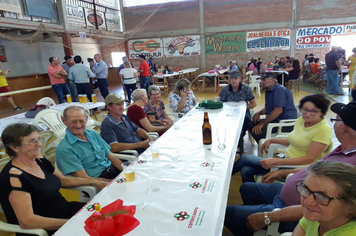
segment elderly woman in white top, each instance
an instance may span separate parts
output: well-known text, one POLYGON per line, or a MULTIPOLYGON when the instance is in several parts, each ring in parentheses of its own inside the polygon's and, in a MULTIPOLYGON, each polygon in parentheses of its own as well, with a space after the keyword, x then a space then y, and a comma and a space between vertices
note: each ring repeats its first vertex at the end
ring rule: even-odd
POLYGON ((175 86, 174 90, 170 93, 169 98, 169 107, 175 112, 179 112, 186 113, 190 111, 197 103, 196 99, 194 95, 193 91, 190 90, 190 86, 191 84, 188 79, 183 78, 178 81, 175 86))

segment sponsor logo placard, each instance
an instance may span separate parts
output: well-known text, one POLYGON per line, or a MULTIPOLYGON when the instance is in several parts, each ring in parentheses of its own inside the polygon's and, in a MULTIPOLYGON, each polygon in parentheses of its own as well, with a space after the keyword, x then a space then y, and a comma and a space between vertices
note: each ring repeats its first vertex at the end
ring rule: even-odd
POLYGON ((281 50, 288 50, 290 47, 290 36, 291 32, 290 29, 279 29, 281 30, 263 31, 259 31, 247 32, 246 35, 246 52, 257 51, 281 50))
POLYGON ((234 53, 245 52, 246 50, 246 32, 236 32, 234 33, 226 33, 214 34, 206 36, 205 41, 205 48, 206 54, 211 54, 230 53, 234 53))
POLYGON ((331 35, 344 34, 344 31, 345 25, 333 25, 329 26, 319 26, 311 27, 299 28, 297 29, 296 38, 296 48, 298 49, 309 48, 319 48, 330 47, 331 37, 331 35))
POLYGON ((93 10, 85 8, 85 16, 87 28, 94 29, 96 29, 96 24, 98 25, 98 29, 101 30, 106 30, 106 26, 104 13, 102 12, 96 11, 96 14, 97 24, 95 20, 95 15, 93 10))
POLYGON ((161 58, 163 57, 163 51, 162 40, 158 38, 153 38, 155 39, 140 39, 130 40, 128 41, 129 53, 130 58, 133 59, 137 58, 142 54, 146 56, 146 57, 161 58))
POLYGON ((66 14, 68 23, 70 26, 79 27, 84 27, 86 26, 85 17, 84 11, 82 7, 75 6, 73 5, 67 4, 65 5, 66 9, 66 14))
POLYGON ((201 54, 200 43, 200 36, 198 35, 192 35, 188 36, 184 36, 169 38, 163 38, 164 51, 164 55, 167 57, 180 56, 186 56, 199 55, 201 54))

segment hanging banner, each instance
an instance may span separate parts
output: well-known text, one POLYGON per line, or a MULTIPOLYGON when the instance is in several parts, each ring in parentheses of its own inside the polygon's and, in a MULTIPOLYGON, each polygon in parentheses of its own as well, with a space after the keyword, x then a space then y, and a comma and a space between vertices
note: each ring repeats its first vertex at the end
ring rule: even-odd
POLYGON ((346 24, 345 27, 345 34, 356 34, 356 24, 346 24))
POLYGON ((7 59, 5 50, 5 46, 4 45, 0 45, 0 62, 7 62, 7 59))
POLYGON ((13 12, 21 14, 22 12, 21 7, 20 0, 8 0, 4 1, 1 1, 0 8, 0 10, 11 12, 13 12))
POLYGON ((321 48, 330 47, 331 37, 331 35, 342 34, 344 34, 344 29, 345 25, 335 25, 331 26, 319 26, 313 27, 299 28, 297 29, 296 40, 296 49, 311 48, 321 48))
POLYGON ((120 20, 119 15, 109 14, 110 13, 105 13, 106 22, 107 26, 107 30, 109 31, 113 31, 120 32, 121 30, 120 24, 120 20))
MULTIPOLYGON (((95 15, 93 10, 85 8, 85 15, 87 28, 96 29, 95 15)), ((104 13, 102 12, 96 11, 96 17, 99 31, 100 30, 106 30, 106 26, 104 13)))
POLYGON ((86 27, 85 17, 83 8, 81 7, 76 6, 68 4, 66 4, 65 7, 66 7, 66 11, 67 21, 70 26, 77 27, 86 27))
POLYGON ((281 29, 279 30, 263 31, 259 31, 247 32, 246 37, 246 50, 247 52, 256 51, 260 51, 283 50, 289 50, 290 48, 290 36, 291 32, 290 29, 281 29))
POLYGON ((237 32, 233 33, 223 33, 210 35, 206 36, 205 43, 205 48, 206 54, 210 54, 231 53, 235 53, 246 52, 246 32, 237 32))
POLYGON ((155 39, 140 39, 130 40, 128 41, 130 57, 131 59, 135 59, 139 57, 139 55, 144 55, 147 57, 159 58, 163 57, 163 47, 162 40, 158 38, 153 38, 155 39))
POLYGON ((108 7, 114 9, 118 9, 118 7, 117 0, 95 0, 95 4, 102 5, 100 6, 108 7))
POLYGON ((201 53, 200 40, 200 36, 198 35, 193 35, 189 36, 181 36, 177 37, 163 38, 164 51, 164 55, 167 57, 180 56, 185 56, 200 55, 201 53))
POLYGON ((27 12, 29 16, 34 16, 47 18, 51 19, 55 19, 56 18, 56 14, 54 10, 54 5, 53 7, 52 1, 44 0, 25 0, 27 9, 27 12))

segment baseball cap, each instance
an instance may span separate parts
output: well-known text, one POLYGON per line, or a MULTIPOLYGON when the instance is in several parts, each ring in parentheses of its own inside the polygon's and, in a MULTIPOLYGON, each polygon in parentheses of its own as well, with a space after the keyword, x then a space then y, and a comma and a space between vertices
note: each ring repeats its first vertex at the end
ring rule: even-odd
POLYGON ((241 77, 241 73, 238 71, 234 71, 230 73, 229 77, 237 77, 235 78, 241 77))
POLYGON ((123 102, 124 100, 120 95, 115 93, 110 93, 112 94, 107 95, 105 99, 105 104, 107 105, 111 103, 116 104, 123 102))
POLYGON ((274 74, 276 73, 271 72, 267 72, 260 75, 262 76, 256 79, 260 79, 273 78, 277 79, 276 75, 274 74))
POLYGON ((356 124, 355 120, 356 114, 356 101, 353 101, 347 104, 340 103, 336 103, 331 106, 331 110, 335 113, 338 114, 345 124, 350 127, 354 130, 356 130, 356 124))

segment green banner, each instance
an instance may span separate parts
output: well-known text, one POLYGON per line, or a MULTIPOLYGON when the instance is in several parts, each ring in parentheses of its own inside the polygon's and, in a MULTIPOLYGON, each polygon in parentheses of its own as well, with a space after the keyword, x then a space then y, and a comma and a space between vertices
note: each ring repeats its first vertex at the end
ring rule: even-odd
POLYGON ((206 54, 232 53, 235 53, 246 52, 246 32, 236 32, 234 33, 225 33, 210 35, 206 36, 205 41, 205 46, 206 54))

